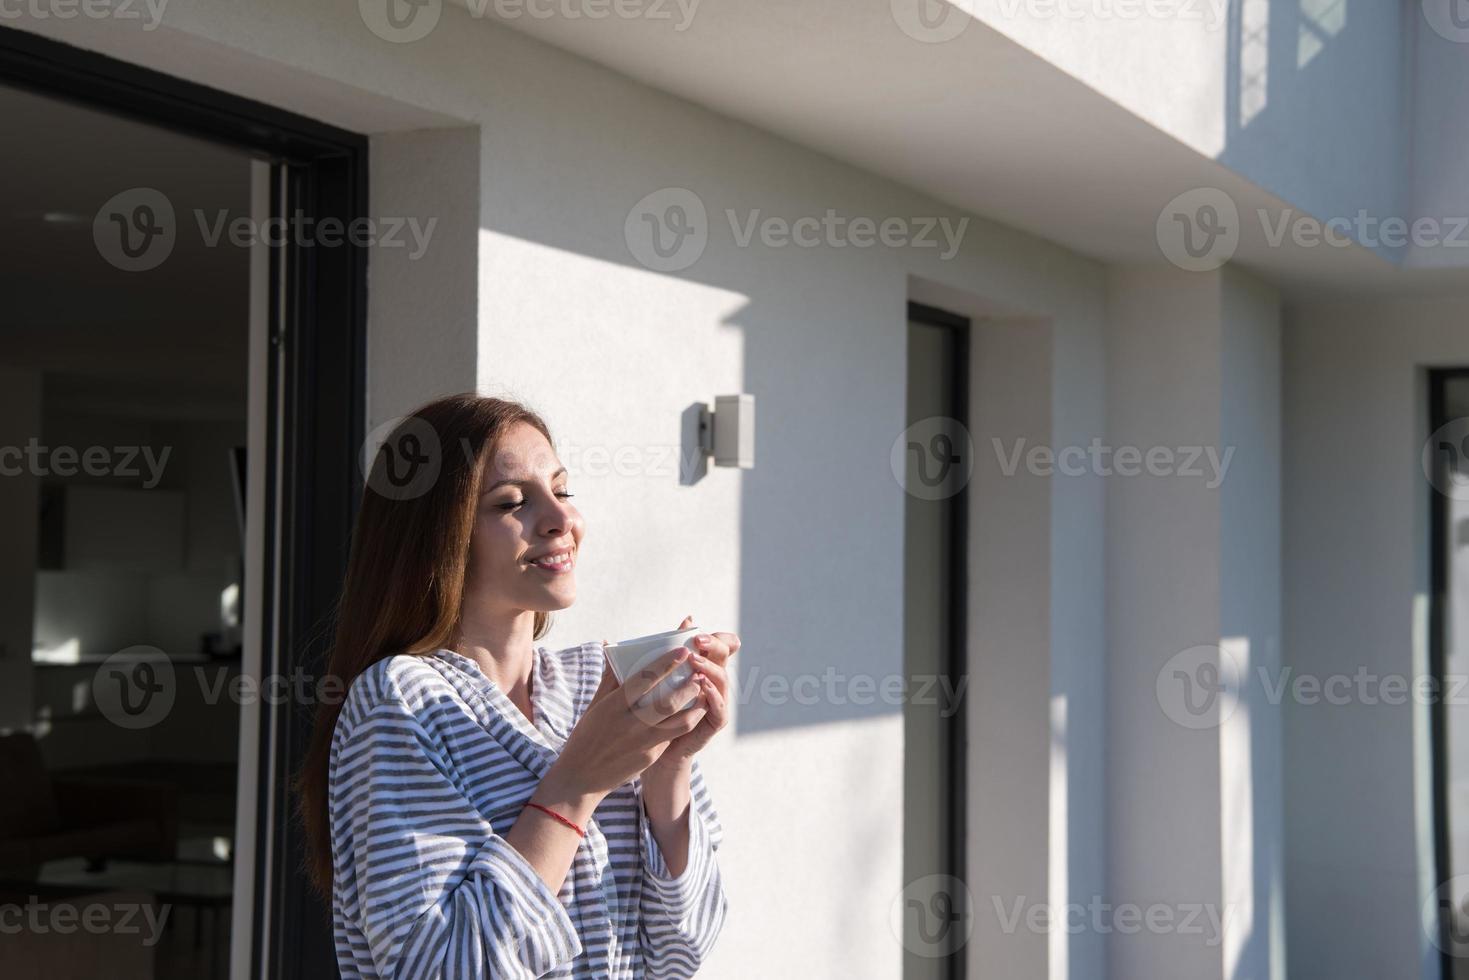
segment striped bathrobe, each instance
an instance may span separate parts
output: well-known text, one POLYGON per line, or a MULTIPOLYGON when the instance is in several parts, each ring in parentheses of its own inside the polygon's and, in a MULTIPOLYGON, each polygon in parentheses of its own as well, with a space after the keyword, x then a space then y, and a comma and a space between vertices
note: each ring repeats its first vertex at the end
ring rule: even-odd
POLYGON ((559 894, 552 893, 521 855, 500 836, 515 820, 599 685, 604 658, 599 642, 555 652, 536 646, 531 698, 536 719, 534 726, 472 659, 451 651, 392 656, 375 663, 352 682, 335 729, 330 753, 329 808, 334 870, 333 909, 336 955, 343 978, 653 978, 693 977, 723 925, 727 904, 715 855, 723 833, 696 761, 692 772, 689 859, 682 875, 670 876, 641 805, 639 781, 620 786, 597 807, 559 894))

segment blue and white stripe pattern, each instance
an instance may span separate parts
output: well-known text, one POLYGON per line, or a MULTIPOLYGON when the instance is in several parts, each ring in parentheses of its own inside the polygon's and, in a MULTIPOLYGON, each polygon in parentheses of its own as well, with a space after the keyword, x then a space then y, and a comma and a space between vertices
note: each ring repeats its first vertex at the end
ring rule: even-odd
POLYGON ((336 952, 342 978, 617 978, 628 980, 694 977, 723 925, 727 904, 715 855, 723 834, 696 760, 692 773, 689 860, 683 874, 671 878, 644 813, 637 779, 608 795, 596 810, 559 894, 553 894, 523 857, 499 835, 515 821, 600 682, 604 654, 598 642, 554 652, 536 646, 531 697, 534 726, 472 659, 445 649, 422 655, 395 655, 376 662, 352 682, 332 738, 328 794, 334 870, 333 909, 336 952))

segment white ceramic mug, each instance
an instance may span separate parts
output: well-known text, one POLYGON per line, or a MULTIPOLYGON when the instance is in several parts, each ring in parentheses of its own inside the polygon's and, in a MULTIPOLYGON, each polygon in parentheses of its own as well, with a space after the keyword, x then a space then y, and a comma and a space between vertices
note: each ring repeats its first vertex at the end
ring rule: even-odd
MULTIPOLYGON (((694 637, 703 631, 697 627, 667 631, 604 645, 604 652, 616 678, 621 683, 675 647, 684 646, 694 652, 694 637)), ((673 671, 638 701, 638 706, 646 706, 655 698, 669 696, 693 676, 693 667, 687 660, 674 667, 673 671)))

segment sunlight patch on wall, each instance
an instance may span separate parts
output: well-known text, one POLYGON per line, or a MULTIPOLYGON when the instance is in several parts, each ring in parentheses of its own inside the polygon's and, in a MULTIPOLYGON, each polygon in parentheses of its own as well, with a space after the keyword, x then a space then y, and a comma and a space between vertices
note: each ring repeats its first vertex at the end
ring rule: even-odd
MULTIPOLYGON (((1227 704, 1220 704, 1220 718, 1227 719, 1220 724, 1221 832, 1224 946, 1223 951, 1224 977, 1233 980, 1253 975, 1254 963, 1247 958, 1255 927, 1255 879, 1259 859, 1255 836, 1254 768, 1252 720, 1254 716, 1246 692, 1240 691, 1225 696, 1239 698, 1236 711, 1227 704)), ((1242 678, 1254 671, 1250 638, 1246 636, 1222 637, 1218 649, 1239 667, 1242 678)))
POLYGON ((1269 32, 1270 0, 1241 0, 1240 10, 1239 81, 1240 126, 1245 127, 1267 106, 1269 62, 1269 32))
POLYGON ((1297 67, 1305 67, 1344 29, 1347 19, 1347 0, 1299 0, 1300 12, 1297 67))

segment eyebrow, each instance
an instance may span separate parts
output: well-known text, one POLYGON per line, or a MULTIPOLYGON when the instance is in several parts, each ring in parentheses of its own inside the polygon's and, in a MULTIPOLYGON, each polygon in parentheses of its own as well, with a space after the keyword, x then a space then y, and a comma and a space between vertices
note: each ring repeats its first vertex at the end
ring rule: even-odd
MULTIPOLYGON (((521 486, 534 481, 528 480, 520 480, 504 479, 495 482, 481 493, 490 493, 502 486, 511 485, 521 486)), ((555 472, 551 474, 550 479, 554 481, 558 477, 567 474, 567 469, 563 466, 555 472)))

